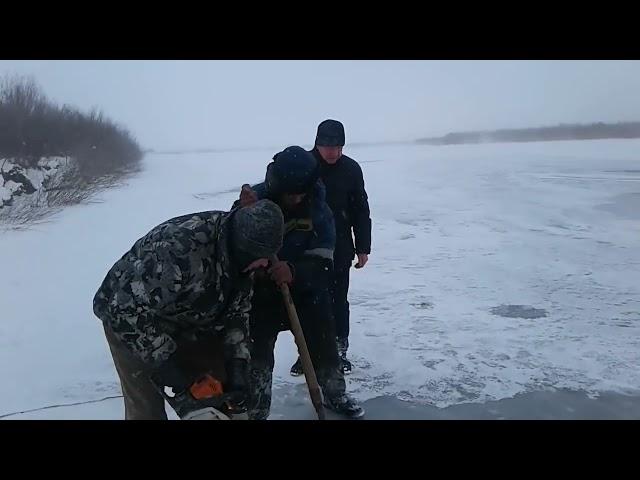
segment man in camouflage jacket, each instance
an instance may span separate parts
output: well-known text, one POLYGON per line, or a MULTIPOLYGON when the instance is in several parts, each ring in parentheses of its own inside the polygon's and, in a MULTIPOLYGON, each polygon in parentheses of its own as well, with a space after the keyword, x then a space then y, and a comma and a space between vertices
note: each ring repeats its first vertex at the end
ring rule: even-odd
POLYGON ((230 212, 208 211, 176 217, 160 224, 143 237, 111 268, 94 298, 93 311, 103 321, 106 336, 121 383, 124 398, 126 419, 167 419, 162 392, 166 386, 172 389, 175 401, 172 405, 181 418, 200 406, 189 393, 197 383, 201 387, 204 374, 221 382, 226 393, 233 394, 234 404, 242 406, 247 395, 250 349, 248 322, 252 296, 253 270, 267 265, 267 258, 281 249, 284 225, 282 213, 278 206, 268 199, 244 208, 234 209, 230 212))

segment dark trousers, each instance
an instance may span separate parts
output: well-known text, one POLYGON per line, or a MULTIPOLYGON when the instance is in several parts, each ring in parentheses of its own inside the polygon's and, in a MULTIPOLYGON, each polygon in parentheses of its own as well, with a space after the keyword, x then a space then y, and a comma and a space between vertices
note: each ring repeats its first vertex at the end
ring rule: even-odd
MULTIPOLYGON (((344 394, 346 388, 335 340, 335 330, 331 310, 331 299, 326 287, 303 296, 293 295, 294 302, 317 377, 325 397, 333 397, 344 394)), ((258 301, 254 303, 251 313, 250 329, 252 340, 251 381, 252 399, 250 403, 254 408, 249 412, 249 418, 255 420, 265 420, 270 412, 272 389, 272 376, 274 365, 274 350, 278 332, 289 329, 289 320, 281 294, 277 292, 270 296, 268 302, 258 301)))
POLYGON ((333 270, 330 282, 330 294, 332 298, 332 304, 333 314, 335 321, 336 335, 338 339, 344 340, 348 339, 349 333, 349 318, 350 314, 348 298, 350 263, 343 263, 335 266, 333 270))

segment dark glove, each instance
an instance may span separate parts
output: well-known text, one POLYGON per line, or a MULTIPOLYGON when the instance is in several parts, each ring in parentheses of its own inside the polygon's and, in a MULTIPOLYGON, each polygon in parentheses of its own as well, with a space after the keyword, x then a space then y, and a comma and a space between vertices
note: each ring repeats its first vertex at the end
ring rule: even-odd
POLYGON ((283 284, 289 284, 293 283, 293 271, 292 267, 288 262, 284 261, 278 261, 271 266, 268 271, 270 275, 272 280, 279 286, 283 284))
POLYGON ((175 395, 187 390, 192 382, 187 376, 175 363, 171 357, 154 370, 151 376, 151 380, 155 385, 159 389, 166 387, 171 387, 175 395))
POLYGON ((151 381, 163 397, 172 407, 180 418, 184 418, 190 414, 211 407, 215 408, 226 415, 235 413, 236 408, 229 408, 228 399, 224 394, 221 382, 209 375, 202 375, 195 379, 188 376, 170 359, 154 370, 151 376, 151 381), (170 395, 165 391, 165 387, 170 387, 174 394, 170 395))

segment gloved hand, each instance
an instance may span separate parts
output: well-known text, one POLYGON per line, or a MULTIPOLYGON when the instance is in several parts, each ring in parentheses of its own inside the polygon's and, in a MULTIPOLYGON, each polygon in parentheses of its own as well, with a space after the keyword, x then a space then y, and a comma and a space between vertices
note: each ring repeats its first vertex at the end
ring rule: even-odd
POLYGON ((279 286, 283 284, 289 284, 293 283, 293 271, 292 267, 288 262, 284 261, 279 261, 274 264, 267 270, 270 275, 272 280, 279 286))
POLYGON ((172 358, 170 358, 153 371, 151 378, 152 383, 159 389, 166 387, 170 387, 175 395, 186 391, 192 383, 185 373, 178 367, 172 358))
POLYGON ((240 206, 245 207, 250 205, 258 201, 257 193, 253 190, 249 184, 244 184, 241 189, 240 198, 240 206))
POLYGON ((221 382, 207 374, 194 379, 188 376, 170 359, 157 367, 151 376, 151 381, 165 399, 182 419, 188 418, 195 413, 202 412, 212 408, 225 415, 229 415, 230 411, 227 397, 224 393, 221 382), (170 387, 172 391, 172 396, 165 391, 165 387, 170 387))

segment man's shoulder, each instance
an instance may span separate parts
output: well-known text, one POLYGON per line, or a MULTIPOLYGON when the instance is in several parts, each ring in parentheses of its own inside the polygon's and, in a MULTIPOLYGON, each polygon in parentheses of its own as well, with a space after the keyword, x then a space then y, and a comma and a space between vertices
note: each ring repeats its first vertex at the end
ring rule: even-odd
POLYGON ((358 162, 354 159, 353 158, 343 154, 341 158, 341 161, 344 166, 344 168, 349 170, 352 172, 361 172, 361 168, 358 162))
POLYGON ((358 164, 358 162, 353 158, 345 154, 342 154, 342 159, 346 160, 348 163, 353 164, 358 164))
POLYGON ((321 178, 316 183, 313 188, 312 197, 313 201, 315 202, 326 203, 326 187, 321 178))
POLYGON ((220 211, 202 211, 174 217, 160 224, 151 230, 144 238, 144 243, 165 242, 173 242, 184 243, 188 240, 195 238, 203 243, 209 240, 211 236, 215 232, 218 221, 223 220, 228 214, 228 212, 220 211))
POLYGON ((205 211, 196 212, 174 217, 162 223, 157 227, 170 226, 189 229, 197 228, 202 225, 212 225, 218 220, 228 215, 228 212, 216 210, 209 210, 205 211))

